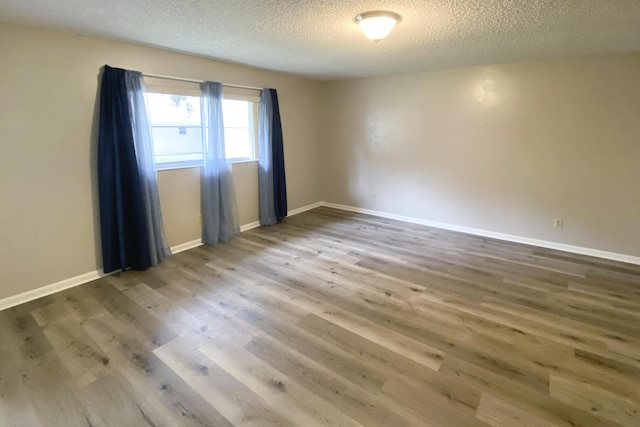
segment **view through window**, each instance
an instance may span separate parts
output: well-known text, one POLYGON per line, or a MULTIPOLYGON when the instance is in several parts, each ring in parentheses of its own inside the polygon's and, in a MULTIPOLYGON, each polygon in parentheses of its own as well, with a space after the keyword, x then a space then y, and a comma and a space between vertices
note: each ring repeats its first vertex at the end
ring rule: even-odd
MULTIPOLYGON (((167 168, 202 165, 202 133, 200 97, 161 93, 147 93, 147 103, 152 127, 156 164, 158 168, 167 168)), ((256 159, 256 129, 255 125, 257 110, 255 103, 243 100, 226 99, 222 101, 223 109, 226 157, 228 162, 248 160, 256 159)))

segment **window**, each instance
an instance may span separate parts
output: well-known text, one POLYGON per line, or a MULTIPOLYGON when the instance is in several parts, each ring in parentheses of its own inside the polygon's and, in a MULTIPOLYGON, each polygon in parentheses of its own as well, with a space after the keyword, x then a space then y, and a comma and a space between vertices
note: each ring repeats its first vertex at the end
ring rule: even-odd
POLYGON ((202 162, 202 134, 200 112, 200 98, 193 96, 153 93, 146 93, 149 114, 151 121, 156 165, 162 167, 168 167, 180 165, 194 165, 202 162))
POLYGON ((228 160, 237 161, 256 159, 256 154, 255 143, 257 138, 255 136, 255 118, 254 110, 256 105, 252 102, 241 100, 224 99, 222 102, 223 108, 223 113, 225 141, 225 153, 228 160))
MULTIPOLYGON (((150 91, 146 94, 154 144, 156 167, 162 169, 193 166, 202 165, 202 132, 200 102, 200 96, 171 93, 157 93, 150 91)), ((257 129, 256 125, 257 119, 258 105, 254 100, 240 99, 236 96, 228 98, 222 100, 223 109, 226 157, 228 162, 246 161, 256 159, 257 129)))

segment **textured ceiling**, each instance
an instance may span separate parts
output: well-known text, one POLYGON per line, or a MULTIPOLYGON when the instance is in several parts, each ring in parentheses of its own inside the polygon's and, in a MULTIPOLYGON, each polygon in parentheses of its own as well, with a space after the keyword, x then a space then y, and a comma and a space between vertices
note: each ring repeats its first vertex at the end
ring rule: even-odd
POLYGON ((288 72, 324 80, 526 60, 583 55, 640 51, 640 0, 407 0, 403 1, 351 0, 34 0, 1 0, 0 5, 0 21, 30 25, 145 44, 263 68, 288 72), (358 13, 378 9, 392 10, 400 14, 403 19, 386 40, 376 43, 365 38, 353 20, 358 13))

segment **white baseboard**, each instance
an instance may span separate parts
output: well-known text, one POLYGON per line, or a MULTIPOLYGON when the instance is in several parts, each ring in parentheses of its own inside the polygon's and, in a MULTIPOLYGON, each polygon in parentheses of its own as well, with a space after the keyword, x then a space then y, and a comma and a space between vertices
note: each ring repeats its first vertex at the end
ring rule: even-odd
POLYGON ((201 240, 202 239, 197 239, 174 246, 170 248, 173 255, 174 254, 179 253, 188 250, 202 245, 203 244, 201 240))
MULTIPOLYGON (((0 311, 56 293, 107 276, 116 272, 106 274, 102 271, 96 270, 38 288, 2 299, 0 299, 0 311)), ((202 245, 201 239, 197 239, 171 247, 171 253, 176 254, 202 245)), ((288 213, 289 217, 323 205, 323 202, 316 203, 292 210, 288 213)), ((240 226, 241 232, 249 230, 260 226, 259 220, 251 223, 240 226)))
POLYGON ((26 292, 12 296, 0 300, 0 311, 46 296, 95 280, 108 275, 99 271, 94 271, 70 278, 26 292))
POLYGON ((318 202, 311 204, 295 209, 288 211, 288 216, 293 216, 310 210, 314 209, 318 207, 325 206, 327 202, 318 202))
MULTIPOLYGON (((293 216, 307 211, 324 205, 324 202, 318 202, 298 208, 288 211, 288 216, 293 216)), ((256 221, 251 223, 240 226, 240 231, 242 232, 256 228, 260 226, 260 221, 256 221)))
POLYGON ((640 265, 640 257, 595 249, 543 240, 502 233, 469 227, 461 226, 394 214, 350 206, 326 202, 322 202, 322 206, 348 211, 365 214, 433 227, 436 228, 460 232, 484 237, 488 237, 511 242, 519 243, 573 253, 638 265, 640 265))
POLYGON ((256 228, 260 226, 260 222, 259 221, 256 221, 240 226, 240 232, 242 232, 256 228))
MULTIPOLYGON (((318 202, 289 211, 288 215, 293 216, 321 206, 342 210, 365 214, 448 230, 461 232, 469 234, 552 249, 600 258, 640 265, 640 257, 583 247, 490 231, 421 219, 361 208, 327 202, 318 202)), ((0 300, 0 311, 9 308, 104 277, 112 273, 106 274, 100 271, 93 271, 48 285, 0 300)), ((172 254, 178 253, 202 245, 201 240, 199 239, 171 247, 172 254)), ((261 226, 257 221, 239 227, 242 232, 261 226)))

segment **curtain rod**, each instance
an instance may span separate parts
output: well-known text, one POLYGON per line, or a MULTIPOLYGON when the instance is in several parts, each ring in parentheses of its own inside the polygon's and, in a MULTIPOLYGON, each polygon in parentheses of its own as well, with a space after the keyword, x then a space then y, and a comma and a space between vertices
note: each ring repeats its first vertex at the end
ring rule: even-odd
MULTIPOLYGON (((165 79, 169 80, 182 81, 196 83, 203 83, 205 80, 192 79, 176 77, 149 73, 142 73, 143 76, 147 77, 165 79)), ((263 90, 263 88, 242 85, 230 84, 223 84, 223 86, 230 87, 245 89, 258 90, 263 90)))

